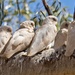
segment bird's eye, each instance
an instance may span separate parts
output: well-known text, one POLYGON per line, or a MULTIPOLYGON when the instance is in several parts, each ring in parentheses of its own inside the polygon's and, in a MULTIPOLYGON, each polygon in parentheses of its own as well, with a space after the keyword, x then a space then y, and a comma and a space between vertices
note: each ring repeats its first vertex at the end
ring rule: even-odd
POLYGON ((53 21, 57 21, 54 17, 53 19, 52 17, 53 21))
POLYGON ((13 31, 9 28, 6 30, 9 32, 13 31))
POLYGON ((68 24, 66 22, 65 26, 68 27, 68 24))
POLYGON ((35 26, 33 25, 35 24, 31 23, 32 26, 35 26))

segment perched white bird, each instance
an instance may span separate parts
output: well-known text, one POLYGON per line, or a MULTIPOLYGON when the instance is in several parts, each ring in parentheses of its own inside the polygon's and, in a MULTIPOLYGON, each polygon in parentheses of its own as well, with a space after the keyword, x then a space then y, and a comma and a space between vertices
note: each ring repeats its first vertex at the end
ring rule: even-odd
POLYGON ((55 51, 56 50, 60 48, 64 45, 66 45, 67 41, 67 39, 68 27, 70 23, 71 22, 66 22, 66 21, 62 23, 60 29, 57 34, 55 38, 54 47, 55 51))
POLYGON ((11 27, 7 26, 1 26, 0 29, 0 53, 3 52, 5 47, 12 36, 12 31, 11 27))
POLYGON ((21 22, 20 29, 15 32, 12 37, 6 48, 4 54, 3 52, 2 57, 10 58, 11 57, 16 53, 22 51, 27 48, 30 44, 34 35, 34 28, 35 26, 33 21, 26 21, 22 23, 21 22))
POLYGON ((66 49, 65 56, 71 56, 73 53, 75 48, 75 7, 74 10, 73 19, 74 21, 72 21, 68 28, 68 33, 67 40, 67 44, 66 49))
POLYGON ((71 22, 71 23, 68 28, 68 32, 67 43, 66 49, 65 56, 71 56, 73 54, 75 47, 75 21, 71 22))
POLYGON ((27 50, 28 52, 27 51, 27 56, 33 56, 37 53, 41 51, 47 47, 54 39, 57 33, 57 29, 55 25, 57 24, 57 18, 54 16, 47 16, 49 17, 45 17, 47 18, 43 21, 42 26, 37 29, 35 33, 34 37, 30 46, 29 50, 27 50))

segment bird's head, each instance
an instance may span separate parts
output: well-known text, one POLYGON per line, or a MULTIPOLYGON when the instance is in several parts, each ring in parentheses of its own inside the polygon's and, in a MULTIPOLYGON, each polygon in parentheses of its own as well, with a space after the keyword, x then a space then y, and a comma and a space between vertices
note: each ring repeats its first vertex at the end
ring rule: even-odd
POLYGON ((43 24, 47 24, 48 23, 56 25, 58 21, 57 17, 56 17, 52 15, 51 15, 47 17, 46 18, 43 22, 43 24))
POLYGON ((12 33, 12 28, 9 26, 1 26, 0 28, 0 32, 4 31, 12 33))
POLYGON ((26 28, 32 30, 34 30, 35 26, 35 25, 34 21, 27 20, 29 21, 25 21, 20 24, 20 28, 26 28))
POLYGON ((61 25, 60 29, 66 28, 67 29, 69 28, 67 27, 71 24, 69 23, 71 22, 65 21, 61 23, 61 25))

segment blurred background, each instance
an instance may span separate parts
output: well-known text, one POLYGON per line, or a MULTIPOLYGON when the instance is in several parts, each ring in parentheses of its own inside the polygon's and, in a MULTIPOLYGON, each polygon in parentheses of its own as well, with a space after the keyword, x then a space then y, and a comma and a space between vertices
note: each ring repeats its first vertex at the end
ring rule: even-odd
MULTIPOLYGON (((40 26, 41 26, 41 24, 43 20, 43 18, 44 20, 47 15, 48 17, 47 11, 46 11, 42 2, 42 0, 0 0, 0 26, 4 26, 8 25, 12 27, 13 28, 13 32, 19 28, 21 22, 25 21, 26 20, 34 20, 35 22, 36 28, 40 26)), ((46 1, 48 4, 50 8, 54 15, 58 17, 58 23, 57 27, 58 29, 60 28, 60 24, 64 21, 72 21, 73 14, 75 2, 75 0, 46 0, 46 1)))

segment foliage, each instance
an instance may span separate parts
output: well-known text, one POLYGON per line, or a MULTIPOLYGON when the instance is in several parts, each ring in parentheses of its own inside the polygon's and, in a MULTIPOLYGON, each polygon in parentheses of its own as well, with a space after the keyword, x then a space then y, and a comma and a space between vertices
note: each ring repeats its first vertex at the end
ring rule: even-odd
MULTIPOLYGON (((9 25, 13 27, 14 31, 19 28, 20 23, 26 20, 31 19, 35 21, 36 26, 38 25, 42 25, 41 24, 44 18, 48 15, 45 9, 44 8, 44 7, 41 1, 42 1, 42 0, 35 5, 35 2, 36 4, 37 0, 0 0, 0 25, 9 25), (35 7, 35 9, 32 8, 35 7), (34 7, 31 7, 32 6, 34 7)), ((47 2, 50 6, 50 8, 55 16, 57 16, 59 20, 58 23, 59 26, 60 24, 60 23, 64 21, 64 20, 69 21, 72 19, 72 15, 68 13, 67 9, 69 8, 65 7, 62 8, 61 2, 59 0, 55 0, 51 1, 52 0, 47 0, 47 2)))

